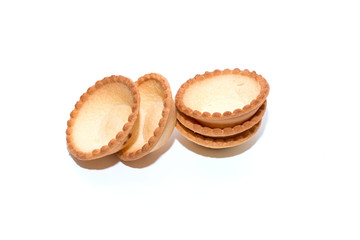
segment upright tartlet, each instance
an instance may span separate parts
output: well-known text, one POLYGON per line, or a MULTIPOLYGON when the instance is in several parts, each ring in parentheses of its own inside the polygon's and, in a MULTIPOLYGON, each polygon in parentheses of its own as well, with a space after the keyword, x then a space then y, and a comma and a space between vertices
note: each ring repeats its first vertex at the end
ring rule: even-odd
POLYGON ((222 71, 218 70, 200 75, 197 75, 183 84, 177 92, 175 100, 177 109, 182 113, 190 117, 195 119, 205 127, 216 128, 226 128, 235 126, 241 124, 251 118, 259 109, 265 101, 269 93, 269 86, 266 80, 261 75, 257 75, 255 71, 251 72, 247 70, 242 71, 237 68, 233 70, 226 69, 222 71))
POLYGON ((165 144, 172 133, 176 122, 176 111, 169 83, 161 74, 151 73, 143 76, 135 83, 140 95, 140 105, 139 116, 134 126, 134 130, 132 135, 125 146, 116 154, 119 158, 125 161, 130 161, 138 159, 158 149, 165 144))
POLYGON ((69 152, 76 158, 82 160, 90 160, 99 158, 119 151, 124 145, 131 135, 133 128, 138 116, 140 104, 140 96, 136 85, 129 79, 125 77, 113 75, 97 82, 86 91, 80 98, 71 114, 67 124, 66 137, 69 152))

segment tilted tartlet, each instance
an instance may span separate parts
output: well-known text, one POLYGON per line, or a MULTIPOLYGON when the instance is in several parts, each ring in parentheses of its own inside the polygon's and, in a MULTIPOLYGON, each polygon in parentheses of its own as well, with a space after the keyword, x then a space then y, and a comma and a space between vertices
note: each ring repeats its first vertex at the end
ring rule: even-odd
POLYGON ((134 83, 126 77, 113 75, 97 82, 86 91, 80 98, 70 115, 70 119, 67 123, 66 138, 69 152, 76 158, 82 160, 90 160, 102 157, 119 151, 124 145, 130 136, 138 115, 140 103, 140 95, 134 83))
POLYGON ((227 137, 209 137, 198 134, 185 127, 178 121, 176 123, 176 127, 177 129, 181 134, 183 136, 187 139, 197 144, 208 148, 219 149, 233 147, 237 146, 244 143, 249 140, 255 135, 259 128, 261 124, 261 121, 259 122, 251 128, 239 134, 227 137))
POLYGON ((247 70, 242 71, 237 68, 233 70, 226 69, 222 71, 218 70, 211 72, 207 72, 202 75, 197 75, 183 84, 178 91, 175 98, 176 106, 179 111, 197 120, 204 126, 215 128, 220 128, 233 127, 244 122, 254 115, 265 101, 269 92, 269 86, 266 80, 261 75, 257 75, 255 71, 251 72, 247 70))
POLYGON ((130 161, 138 159, 158 149, 164 145, 173 132, 176 120, 176 111, 169 83, 161 74, 151 73, 143 76, 135 83, 140 93, 140 107, 138 119, 134 127, 133 134, 124 148, 120 150, 117 154, 119 158, 125 161, 130 161))
POLYGON ((238 134, 247 130, 251 128, 259 122, 260 122, 266 110, 266 100, 255 114, 250 118, 246 121, 242 123, 232 127, 220 128, 213 128, 204 126, 200 124, 197 120, 186 115, 178 111, 177 114, 177 120, 185 127, 194 132, 205 136, 212 137, 226 137, 238 134))

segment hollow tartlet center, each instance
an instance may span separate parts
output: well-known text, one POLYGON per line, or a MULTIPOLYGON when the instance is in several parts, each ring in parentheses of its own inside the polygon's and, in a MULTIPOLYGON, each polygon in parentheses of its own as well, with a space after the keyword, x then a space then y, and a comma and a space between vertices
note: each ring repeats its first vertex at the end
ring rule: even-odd
POLYGON ((129 141, 129 144, 121 151, 126 152, 133 152, 141 149, 143 145, 145 145, 154 134, 155 129, 158 127, 159 122, 162 117, 162 112, 164 108, 164 101, 165 97, 163 88, 159 82, 155 80, 147 80, 138 85, 138 89, 140 94, 140 105, 139 116, 134 130, 134 134, 129 141))
POLYGON ((124 84, 116 82, 117 83, 109 83, 100 87, 93 92, 83 104, 79 111, 74 123, 72 135, 74 143, 79 150, 85 152, 89 152, 95 149, 99 149, 103 146, 108 144, 110 140, 116 137, 117 133, 121 131, 132 111, 133 99, 130 89, 124 84))
POLYGON ((183 97, 183 101, 186 106, 194 110, 197 110, 201 112, 206 112, 213 113, 218 112, 223 113, 227 111, 232 111, 236 109, 241 109, 245 106, 251 103, 252 100, 256 99, 261 89, 260 85, 256 79, 238 74, 229 74, 225 75, 221 75, 212 77, 199 81, 193 82, 185 91, 183 97))

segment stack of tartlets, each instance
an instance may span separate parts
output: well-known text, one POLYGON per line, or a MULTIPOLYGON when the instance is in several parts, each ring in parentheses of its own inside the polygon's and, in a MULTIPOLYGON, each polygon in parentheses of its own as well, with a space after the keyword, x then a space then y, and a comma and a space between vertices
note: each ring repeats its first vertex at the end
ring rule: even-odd
POLYGON ((121 159, 125 161, 130 161, 138 159, 156 150, 165 144, 167 140, 170 136, 174 128, 176 120, 176 111, 170 87, 168 81, 161 74, 151 73, 142 77, 135 83, 123 76, 111 76, 97 82, 84 93, 76 104, 75 109, 71 112, 67 130, 66 129, 68 151, 76 158, 82 160, 90 160, 100 158, 115 153, 121 159))
POLYGON ((197 75, 183 84, 176 94, 175 102, 177 109, 177 115, 176 128, 184 137, 193 142, 208 148, 224 148, 237 146, 247 141, 253 137, 260 127, 262 118, 266 110, 266 99, 269 93, 269 86, 266 80, 255 72, 251 72, 247 70, 242 71, 238 69, 231 70, 227 69, 223 71, 217 70, 213 72, 207 72, 202 75, 197 75))

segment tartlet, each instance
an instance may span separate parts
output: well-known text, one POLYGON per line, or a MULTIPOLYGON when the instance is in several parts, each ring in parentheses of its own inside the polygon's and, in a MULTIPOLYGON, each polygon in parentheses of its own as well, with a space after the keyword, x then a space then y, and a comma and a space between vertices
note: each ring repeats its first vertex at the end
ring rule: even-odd
POLYGON ((189 129, 188 129, 182 125, 178 120, 176 123, 176 127, 179 132, 186 138, 191 141, 197 144, 208 148, 219 149, 232 147, 237 146, 244 143, 249 140, 255 135, 259 128, 261 124, 261 121, 259 122, 251 128, 239 134, 233 136, 225 137, 216 137, 218 138, 211 137, 207 137, 194 132, 189 129))
POLYGON ((205 126, 215 128, 223 128, 236 126, 244 122, 254 115, 260 107, 265 101, 269 93, 269 85, 265 79, 254 71, 242 70, 236 68, 233 70, 227 69, 222 71, 218 70, 211 72, 206 72, 202 75, 197 75, 183 84, 177 92, 175 100, 176 106, 179 111, 195 119, 205 126))
POLYGON ((176 118, 176 110, 169 84, 165 77, 159 74, 151 73, 143 76, 135 83, 139 91, 141 100, 138 120, 135 125, 133 133, 134 133, 128 141, 125 147, 118 152, 116 156, 125 161, 129 161, 136 160, 158 149, 163 146, 171 135, 175 126, 176 118))
POLYGON ((262 118, 266 110, 266 100, 255 114, 251 118, 244 122, 240 124, 233 127, 219 128, 213 128, 204 126, 195 119, 188 116, 178 111, 177 114, 177 120, 185 127, 194 132, 205 136, 214 137, 226 137, 238 134, 247 130, 251 128, 259 122, 262 118))
POLYGON ((82 160, 90 160, 98 158, 118 152, 124 145, 130 136, 139 112, 140 102, 140 95, 134 83, 129 79, 123 76, 117 76, 113 75, 97 82, 92 86, 81 96, 79 101, 76 103, 75 108, 70 114, 70 118, 67 123, 66 138, 69 152, 76 158, 82 160))

